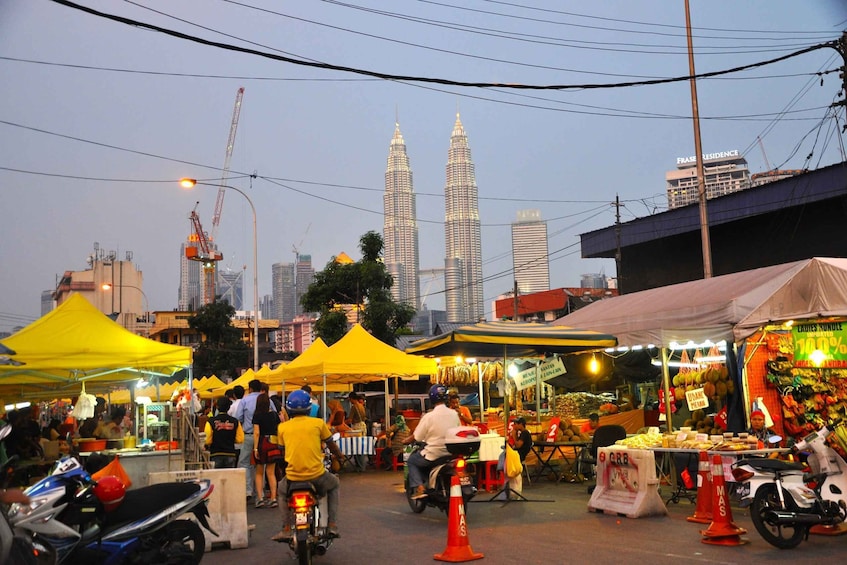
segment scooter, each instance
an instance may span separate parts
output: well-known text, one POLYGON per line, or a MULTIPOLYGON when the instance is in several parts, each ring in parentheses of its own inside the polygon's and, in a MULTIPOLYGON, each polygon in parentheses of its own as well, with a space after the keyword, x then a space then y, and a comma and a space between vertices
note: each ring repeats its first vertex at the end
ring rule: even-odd
MULTIPOLYGON (((56 563, 56 556, 54 551, 36 543, 29 536, 15 535, 6 515, 6 504, 3 504, 3 516, 0 520, 0 563, 5 564, 36 565, 51 565, 56 563)), ((18 459, 18 455, 13 455, 4 464, 0 470, 0 485, 4 490, 10 485, 10 480, 14 473, 14 466, 18 459)), ((8 425, 0 428, 0 442, 8 436, 12 428, 8 425)))
MULTIPOLYGON (((457 476, 459 480, 465 511, 467 513, 469 503, 477 493, 473 474, 469 473, 466 459, 479 450, 480 442, 479 432, 475 427, 462 426, 449 429, 444 444, 451 455, 436 460, 430 471, 426 485, 426 498, 414 498, 414 489, 410 486, 408 464, 404 468, 404 483, 407 501, 413 513, 421 513, 428 507, 436 508, 445 513, 449 513, 452 477, 457 476)), ((416 441, 406 458, 407 462, 410 454, 421 449, 424 445, 416 441)))
POLYGON ((196 564, 202 559, 205 548, 205 537, 198 523, 189 519, 176 519, 186 513, 192 513, 204 528, 216 535, 208 523, 207 501, 214 487, 208 479, 191 482, 157 484, 129 491, 113 490, 107 500, 98 486, 113 484, 117 479, 109 476, 95 482, 74 456, 68 455, 57 461, 49 475, 24 491, 30 500, 29 504, 14 503, 10 506, 7 517, 15 533, 28 535, 33 541, 55 551, 58 563, 93 563, 107 565, 151 563, 196 564))
POLYGON ((740 487, 742 503, 750 503, 751 518, 756 529, 767 542, 781 549, 794 548, 807 538, 812 525, 835 526, 847 520, 847 464, 825 441, 831 432, 825 427, 808 435, 794 446, 795 451, 809 451, 808 463, 812 474, 804 474, 804 464, 764 458, 752 458, 740 460, 733 465, 732 475, 740 487))
MULTIPOLYGON (((287 523, 293 525, 293 534, 291 539, 288 543, 291 550, 295 555, 300 565, 311 565, 313 555, 324 555, 333 542, 335 537, 328 531, 326 498, 320 495, 312 483, 307 481, 289 481, 285 497, 290 515, 287 523)), ((327 472, 332 472, 332 455, 328 447, 324 447, 324 465, 327 472)), ((337 442, 340 437, 340 433, 335 433, 331 439, 337 442)))

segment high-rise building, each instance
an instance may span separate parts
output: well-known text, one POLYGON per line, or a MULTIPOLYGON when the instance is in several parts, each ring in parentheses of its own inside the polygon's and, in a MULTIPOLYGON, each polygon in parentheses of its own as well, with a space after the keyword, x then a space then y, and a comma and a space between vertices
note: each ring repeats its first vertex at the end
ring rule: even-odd
POLYGON ((385 192, 383 197, 384 211, 384 260, 387 271, 392 275, 394 282, 391 290, 393 299, 398 302, 407 304, 418 310, 420 306, 419 256, 418 233, 416 219, 416 201, 413 189, 413 177, 403 137, 397 122, 390 146, 385 175, 385 192))
POLYGON ((511 225, 514 278, 517 284, 519 294, 526 294, 550 290, 547 224, 541 218, 541 210, 519 210, 517 214, 517 220, 511 225))
POLYGON ((196 246, 196 242, 186 241, 180 246, 180 284, 178 290, 178 310, 183 312, 196 311, 203 305, 203 279, 202 266, 200 262, 187 259, 186 254, 186 247, 190 245, 196 246))
POLYGON ((445 286, 447 317, 449 322, 478 321, 484 317, 480 222, 478 203, 478 190, 467 137, 458 112, 451 137, 446 168, 445 203, 445 241, 446 245, 445 268, 445 286))
POLYGON ((307 292, 309 287, 314 280, 315 276, 315 271, 311 263, 311 255, 301 254, 297 254, 296 273, 295 316, 300 315, 305 313, 300 302, 303 295, 307 292))
MULTIPOLYGON (((706 198, 710 199, 750 188, 751 180, 747 162, 738 150, 729 151, 706 154, 702 155, 704 170, 706 198)), ((695 156, 677 158, 677 170, 666 172, 666 186, 669 210, 699 202, 699 192, 695 156)))
POLYGON ((276 315, 273 304, 273 299, 272 295, 265 294, 260 302, 260 311, 262 319, 275 319, 275 315, 276 315))
POLYGON ((296 314, 295 310, 296 298, 295 273, 295 265, 292 263, 276 263, 272 265, 272 288, 274 313, 273 317, 277 319, 282 323, 292 321, 296 314))
POLYGON ((220 296, 220 300, 227 302, 237 310, 244 310, 243 299, 244 270, 237 271, 226 269, 219 269, 217 272, 217 285, 216 294, 220 296))

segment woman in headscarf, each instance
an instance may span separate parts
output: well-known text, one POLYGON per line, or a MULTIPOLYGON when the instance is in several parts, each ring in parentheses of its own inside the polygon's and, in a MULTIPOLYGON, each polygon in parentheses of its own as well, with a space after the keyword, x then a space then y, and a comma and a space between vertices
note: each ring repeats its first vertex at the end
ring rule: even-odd
POLYGON ((384 468, 389 469, 393 467, 391 457, 398 461, 403 461, 404 446, 413 438, 411 429, 408 426, 403 415, 397 414, 394 419, 394 422, 385 432, 390 448, 382 451, 384 468))

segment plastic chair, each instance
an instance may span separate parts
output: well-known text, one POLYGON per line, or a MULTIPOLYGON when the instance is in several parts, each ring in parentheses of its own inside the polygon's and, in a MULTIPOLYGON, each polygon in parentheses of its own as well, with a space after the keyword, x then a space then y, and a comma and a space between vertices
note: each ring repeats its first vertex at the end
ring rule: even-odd
MULTIPOLYGON (((591 445, 580 453, 577 466, 578 474, 586 475, 585 468, 592 474, 597 461, 596 462, 598 448, 614 445, 616 441, 626 438, 626 431, 624 427, 619 425, 605 425, 599 427, 595 430, 591 445)), ((589 492, 593 491, 593 486, 589 488, 589 492)))

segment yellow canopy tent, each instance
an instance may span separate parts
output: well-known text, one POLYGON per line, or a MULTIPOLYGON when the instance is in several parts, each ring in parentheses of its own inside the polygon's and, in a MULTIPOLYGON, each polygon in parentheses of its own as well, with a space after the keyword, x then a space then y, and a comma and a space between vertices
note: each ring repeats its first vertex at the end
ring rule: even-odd
MULTIPOLYGON (((328 347, 319 336, 307 349, 291 362, 285 365, 281 365, 275 369, 272 370, 267 382, 272 385, 277 385, 286 382, 284 371, 288 371, 288 374, 303 367, 309 367, 322 360, 328 347)), ((301 383, 296 385, 299 386, 305 383, 301 383)))
POLYGON ((430 375, 437 373, 437 365, 434 360, 406 354, 374 337, 357 323, 338 341, 320 355, 316 352, 314 361, 305 360, 299 364, 297 360, 281 367, 283 378, 289 383, 329 386, 336 384, 351 384, 384 380, 386 389, 386 414, 389 414, 388 377, 430 375))
POLYGON ((59 398, 78 395, 84 381, 87 393, 96 394, 113 389, 116 384, 153 376, 169 376, 186 367, 190 369, 192 361, 192 348, 161 343, 129 332, 99 311, 80 294, 74 293, 56 309, 2 341, 2 345, 15 351, 14 364, 0 365, 0 393, 5 398, 59 398))

